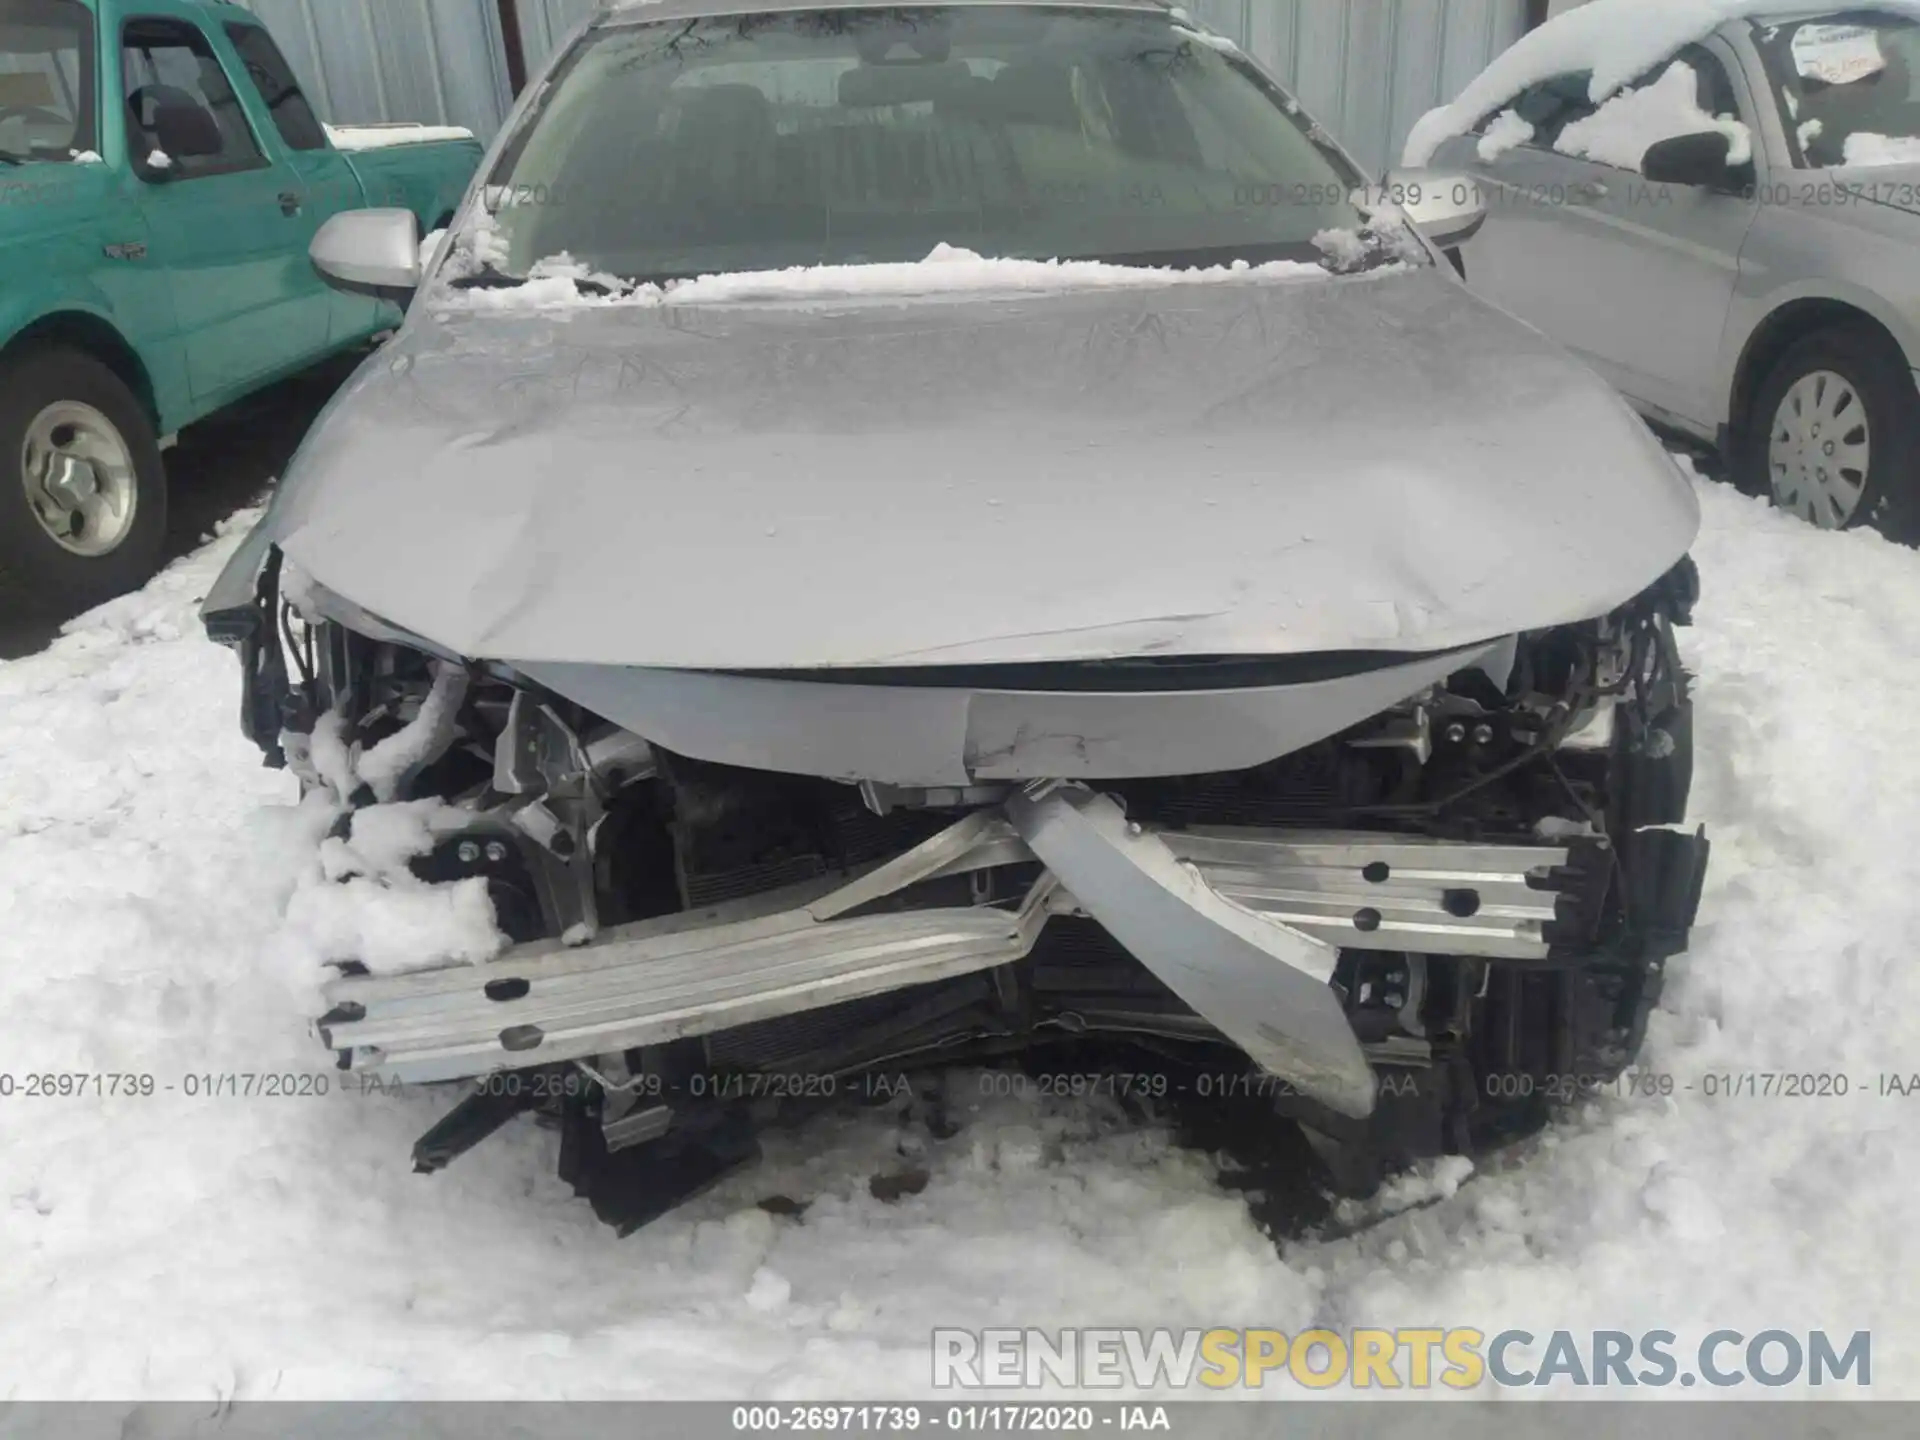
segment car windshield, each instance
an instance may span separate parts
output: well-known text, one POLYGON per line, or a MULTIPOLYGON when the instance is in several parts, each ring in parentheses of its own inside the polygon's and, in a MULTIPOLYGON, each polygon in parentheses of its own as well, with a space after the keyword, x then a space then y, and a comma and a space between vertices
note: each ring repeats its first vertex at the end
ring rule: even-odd
POLYGON ((76 0, 0 0, 0 164, 33 161, 68 161, 94 148, 92 52, 92 19, 89 11, 76 0))
POLYGON ((1808 167, 1823 168, 1845 165, 1920 164, 1920 22, 1879 10, 1836 11, 1816 18, 1758 26, 1757 40, 1784 113, 1787 128, 1808 167))
POLYGON ((1315 234, 1365 227, 1351 196, 1365 183, 1322 134, 1230 45, 1160 12, 997 5, 792 11, 666 23, 612 24, 588 34, 560 69, 538 110, 507 150, 486 193, 495 235, 484 249, 492 272, 511 279, 556 256, 627 281, 796 266, 921 260, 942 243, 992 257, 1183 265, 1320 257, 1315 234))

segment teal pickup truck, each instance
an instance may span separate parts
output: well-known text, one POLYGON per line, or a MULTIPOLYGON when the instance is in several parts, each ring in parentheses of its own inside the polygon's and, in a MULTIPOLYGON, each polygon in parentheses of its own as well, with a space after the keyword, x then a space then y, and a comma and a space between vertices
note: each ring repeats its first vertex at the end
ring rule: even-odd
POLYGON ((138 586, 156 565, 167 525, 163 438, 258 389, 398 324, 399 312, 382 301, 331 291, 313 271, 307 251, 316 231, 334 213, 369 206, 404 206, 431 232, 452 218, 482 152, 467 132, 390 126, 333 131, 320 123, 272 36, 249 11, 213 0, 0 0, 0 604, 73 609, 138 586))

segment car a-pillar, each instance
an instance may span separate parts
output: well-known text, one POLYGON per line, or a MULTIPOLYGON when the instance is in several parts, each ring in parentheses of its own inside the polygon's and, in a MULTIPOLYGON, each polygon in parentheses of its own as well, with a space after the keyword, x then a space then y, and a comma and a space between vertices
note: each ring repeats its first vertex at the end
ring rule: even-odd
POLYGON ((13 609, 71 614, 138 587, 151 575, 160 557, 167 526, 166 480, 159 439, 148 407, 121 373, 99 355, 61 335, 20 341, 0 355, 0 598, 13 609))

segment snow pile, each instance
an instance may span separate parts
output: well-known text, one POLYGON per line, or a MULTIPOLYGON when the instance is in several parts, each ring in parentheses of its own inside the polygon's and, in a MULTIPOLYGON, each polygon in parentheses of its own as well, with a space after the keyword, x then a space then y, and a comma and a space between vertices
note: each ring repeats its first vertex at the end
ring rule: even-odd
POLYGON ((1351 229, 1330 229, 1315 233, 1312 243, 1326 255, 1334 269, 1343 271, 1360 268, 1370 256, 1371 248, 1364 233, 1351 229))
POLYGON ((1475 1171, 1475 1163, 1470 1157, 1448 1155, 1419 1163, 1402 1173, 1389 1177, 1374 1195, 1363 1199, 1341 1199, 1334 1205, 1332 1220, 1342 1231, 1351 1232, 1398 1214, 1452 1198, 1475 1171))
POLYGON ((416 714, 392 734, 365 748, 349 742, 339 713, 320 716, 309 742, 291 735, 281 737, 290 770, 310 787, 309 807, 333 816, 348 815, 347 802, 369 791, 376 802, 351 811, 346 836, 330 836, 320 848, 318 873, 306 876, 289 903, 283 943, 316 977, 322 967, 357 961, 373 974, 386 975, 492 959, 503 946, 485 880, 474 877, 451 884, 428 885, 412 873, 408 862, 430 850, 438 836, 461 828, 466 816, 438 799, 390 804, 408 775, 443 754, 454 736, 457 712, 467 690, 468 674, 460 666, 434 661, 434 682, 416 714))
POLYGON ((581 284, 607 289, 611 280, 561 257, 537 263, 525 283, 510 288, 443 291, 434 295, 435 306, 482 311, 519 311, 595 305, 664 305, 843 297, 913 297, 945 294, 1050 291, 1080 288, 1135 288, 1245 281, 1290 282, 1331 278, 1324 266, 1300 261, 1246 262, 1196 269, 1122 265, 1103 262, 991 258, 943 243, 920 262, 828 265, 708 275, 663 285, 623 286, 611 295, 583 293, 581 284))
POLYGON ((1564 126, 1553 147, 1562 153, 1629 170, 1639 170, 1647 149, 1659 141, 1705 131, 1718 131, 1729 137, 1729 165, 1744 165, 1752 159, 1751 130, 1736 118, 1712 116, 1698 104, 1699 79, 1692 67, 1676 61, 1653 83, 1615 95, 1592 115, 1564 126))
POLYGON ((1849 166, 1878 166, 1920 164, 1920 137, 1883 135, 1866 132, 1855 132, 1847 137, 1843 149, 1844 163, 1849 166))
MULTIPOLYGON (((309 737, 285 732, 280 738, 291 770, 309 785, 324 785, 339 804, 354 800, 364 786, 381 803, 392 800, 408 775, 443 755, 456 734, 456 717, 468 686, 468 674, 461 666, 432 661, 434 680, 418 711, 400 729, 366 749, 348 742, 344 718, 336 712, 320 716, 309 737)), ((289 564, 286 568, 291 583, 282 592, 301 613, 308 613, 303 599, 311 582, 304 572, 289 564)))
POLYGON ((468 689, 468 673, 456 664, 433 662, 433 682, 419 710, 400 730, 371 746, 358 756, 355 770, 358 780, 369 787, 380 801, 391 801, 408 775, 444 754, 456 735, 458 711, 468 689))
POLYGON ((410 1174, 410 1143, 448 1108, 445 1093, 361 1091, 311 1039, 315 956, 287 936, 285 905, 333 875, 390 870, 435 833, 434 807, 380 807, 329 842, 334 806, 304 804, 236 732, 236 663, 199 636, 192 611, 235 536, 170 569, 143 592, 88 615, 46 653, 0 667, 0 1004, 7 1016, 7 1071, 153 1075, 152 1096, 9 1100, 0 1107, 8 1205, 0 1208, 0 1393, 12 1398, 166 1396, 203 1402, 324 1396, 837 1398, 926 1392, 934 1325, 1450 1325, 1525 1329, 1873 1330, 1874 1395, 1920 1397, 1920 1253, 1911 1211, 1920 1186, 1920 1099, 1875 1094, 1874 1076, 1920 1069, 1920 900, 1911 658, 1920 648, 1920 557, 1867 536, 1815 532, 1717 486, 1702 487, 1704 600, 1685 647, 1700 675, 1695 817, 1714 829, 1715 861, 1692 953, 1674 963, 1643 1065, 1676 1081, 1673 1097, 1595 1101, 1540 1140, 1478 1167, 1447 1161, 1395 1183, 1359 1236, 1273 1249, 1207 1160, 1128 1120, 1111 1101, 1008 1096, 969 1072, 947 1077, 953 1137, 934 1140, 914 1096, 771 1135, 764 1159, 628 1241, 616 1240, 553 1175, 557 1138, 523 1119, 437 1177, 410 1174), (1706 1099, 1703 1076, 1761 1071, 1846 1074, 1846 1097, 1706 1099), (186 1078, 268 1072, 328 1082, 326 1095, 252 1096, 186 1078), (900 1199, 877 1199, 875 1177, 911 1171, 900 1199))
POLYGON ((441 968, 451 964, 478 964, 494 958, 503 946, 485 880, 473 877, 450 885, 428 885, 400 871, 301 886, 290 900, 283 943, 306 964, 316 967, 358 962, 371 974, 383 976, 441 968))
POLYGON ((451 884, 429 885, 412 874, 407 862, 428 852, 440 837, 462 828, 469 816, 440 800, 371 805, 352 813, 346 836, 330 835, 319 848, 319 873, 305 875, 289 902, 281 944, 287 954, 318 977, 322 968, 354 960, 378 976, 491 960, 504 946, 484 879, 472 878, 451 884))
POLYGON ((1477 153, 1483 162, 1492 162, 1508 151, 1531 140, 1536 128, 1512 109, 1501 112, 1487 127, 1477 144, 1477 153))
POLYGON ((335 148, 344 151, 366 151, 423 143, 454 141, 471 141, 475 138, 472 131, 463 127, 400 123, 337 127, 329 125, 324 127, 328 138, 335 148))
MULTIPOLYGON (((1493 61, 1452 103, 1428 112, 1416 123, 1403 149, 1403 165, 1415 168, 1427 165, 1443 141, 1469 132, 1482 118, 1504 107, 1527 88, 1556 75, 1591 71, 1590 98, 1598 104, 1684 47, 1703 38, 1730 19, 1779 13, 1779 0, 1589 0, 1530 32, 1493 61)), ((1884 8, 1920 14, 1917 0, 1889 0, 1884 8)))
POLYGON ((1214 31, 1198 20, 1184 7, 1175 6, 1170 9, 1169 16, 1174 23, 1173 28, 1175 33, 1185 39, 1230 56, 1244 57, 1238 44, 1229 37, 1214 31))
POLYGON ((327 880, 340 880, 353 876, 375 876, 399 870, 410 860, 428 853, 440 837, 463 829, 473 818, 463 810, 438 799, 371 805, 352 814, 346 835, 331 835, 320 848, 320 863, 327 880))

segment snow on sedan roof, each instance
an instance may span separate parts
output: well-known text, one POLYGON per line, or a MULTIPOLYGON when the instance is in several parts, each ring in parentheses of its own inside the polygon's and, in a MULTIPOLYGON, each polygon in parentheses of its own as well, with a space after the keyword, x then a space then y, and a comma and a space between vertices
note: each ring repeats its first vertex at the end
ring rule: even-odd
MULTIPOLYGON (((1402 164, 1413 169, 1426 165, 1443 141, 1470 131, 1483 117, 1501 108, 1531 86, 1556 75, 1591 70, 1590 97, 1597 104, 1686 45, 1701 40, 1730 20, 1775 18, 1809 11, 1789 0, 1590 0, 1531 31, 1493 61, 1452 103, 1428 112, 1416 123, 1403 149, 1402 164)), ((1876 0, 1860 7, 1920 16, 1920 0, 1876 0)))

